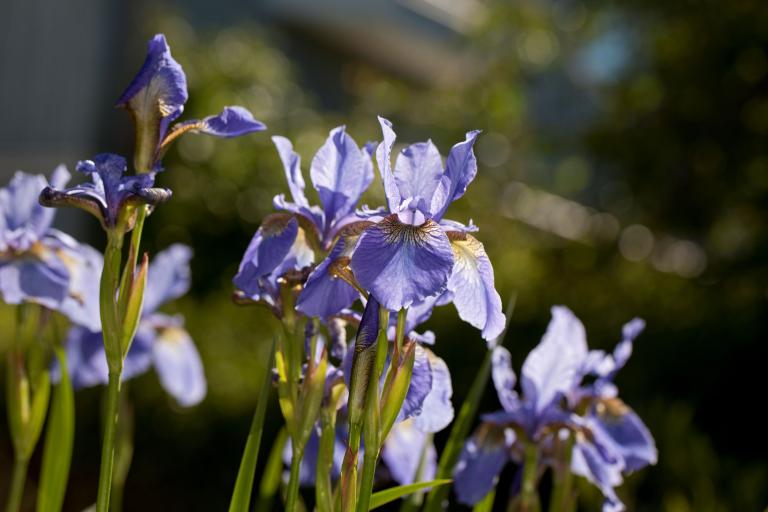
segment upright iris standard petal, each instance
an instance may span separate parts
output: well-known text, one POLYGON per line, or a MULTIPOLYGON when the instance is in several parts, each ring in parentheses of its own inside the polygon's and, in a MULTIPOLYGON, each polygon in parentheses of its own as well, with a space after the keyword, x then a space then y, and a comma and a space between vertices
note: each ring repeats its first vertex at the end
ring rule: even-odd
POLYGON ((411 306, 411 304, 439 294, 445 289, 453 264, 453 252, 447 236, 437 224, 429 220, 418 226, 414 226, 401 223, 396 215, 390 215, 379 223, 370 227, 362 234, 351 260, 351 267, 357 279, 364 288, 369 290, 385 308, 394 311, 411 306))
POLYGON ((424 213, 430 213, 431 202, 443 174, 443 166, 441 157, 438 150, 431 141, 412 144, 404 149, 398 156, 395 164, 394 179, 402 199, 412 198, 412 206, 424 213))
POLYGON ((314 156, 310 169, 310 174, 314 187, 318 192, 323 209, 325 218, 324 235, 328 234, 332 226, 346 216, 354 211, 360 197, 371 182, 373 177, 372 163, 369 156, 365 150, 361 150, 353 139, 345 131, 344 126, 339 126, 331 131, 327 140, 314 156))
POLYGON ((478 430, 465 444, 453 474, 454 480, 454 489, 459 502, 470 506, 480 501, 495 486, 502 468, 510 460, 509 448, 514 440, 514 433, 510 430, 506 432, 502 429, 491 425, 481 425, 478 430))
POLYGON ((145 315, 153 312, 164 303, 182 296, 189 290, 191 282, 191 271, 189 265, 192 255, 191 247, 181 244, 175 244, 155 255, 149 267, 147 282, 144 298, 143 311, 145 315))
POLYGON ((382 448, 381 457, 388 469, 393 479, 400 485, 407 485, 419 481, 429 481, 434 479, 436 473, 437 455, 434 443, 428 441, 427 433, 417 427, 412 420, 407 420, 393 426, 382 448))
POLYGON ((313 271, 309 276, 298 298, 296 307, 301 312, 310 317, 328 318, 351 306, 359 296, 359 292, 344 280, 333 275, 332 268, 348 250, 345 246, 350 242, 341 236, 334 246, 331 252, 313 271))
POLYGON ((165 38, 162 34, 157 34, 149 41, 146 59, 135 78, 117 101, 117 106, 126 108, 132 113, 139 133, 147 134, 147 139, 153 139, 155 146, 159 144, 171 122, 180 116, 188 97, 186 78, 181 66, 173 58, 165 38))
POLYGON ((257 131, 262 131, 266 129, 266 125, 255 119, 250 111, 240 106, 227 106, 219 114, 206 117, 199 121, 188 121, 183 124, 189 124, 194 126, 194 130, 203 133, 220 137, 229 138, 240 136, 257 131))
POLYGON ((492 378, 500 402, 505 411, 510 412, 517 410, 520 404, 519 398, 515 390, 516 376, 512 368, 511 361, 511 355, 508 350, 502 347, 494 347, 492 355, 492 378))
POLYGON ((480 133, 479 130, 467 132, 465 141, 455 144, 451 150, 447 159, 445 173, 442 177, 438 188, 433 198, 431 211, 435 220, 441 220, 449 205, 454 201, 463 196, 469 184, 474 178, 477 172, 477 162, 473 150, 473 146, 480 133))
POLYGON ((400 209, 401 197, 392 169, 391 162, 391 153, 396 137, 392 127, 392 123, 382 117, 377 117, 381 126, 383 135, 383 141, 377 149, 376 154, 377 161, 383 184, 388 207, 390 212, 394 213, 400 209))
POLYGON ((452 394, 452 384, 449 370, 445 362, 430 350, 422 347, 421 349, 426 353, 429 363, 431 374, 431 387, 427 395, 422 402, 420 413, 413 418, 414 426, 424 432, 439 432, 448 426, 454 418, 454 411, 451 400, 452 394))
POLYGON ((535 404, 536 410, 541 412, 561 393, 568 392, 576 386, 581 378, 579 371, 587 354, 586 334, 582 322, 565 306, 554 306, 552 310, 552 319, 541 342, 527 357, 522 368, 522 386, 525 398, 535 404))
POLYGON ((236 287, 250 296, 258 295, 260 291, 259 279, 273 272, 285 259, 298 236, 299 230, 298 222, 295 217, 285 214, 273 214, 266 219, 252 239, 239 266, 239 270, 233 281, 236 287))
POLYGON ((279 136, 273 136, 272 140, 276 147, 285 171, 286 177, 293 201, 297 206, 310 207, 304 192, 305 184, 300 167, 301 158, 293 149, 292 143, 287 138, 279 136))
POLYGON ((201 359, 189 334, 179 325, 170 324, 160 328, 155 342, 152 346, 153 363, 157 371, 162 386, 170 394, 183 406, 187 407, 195 405, 205 397, 207 386, 201 359))
POLYGON ((451 241, 454 257, 454 264, 452 273, 447 286, 454 296, 453 301, 461 319, 482 330, 482 337, 487 340, 495 340, 503 330, 505 325, 505 317, 502 311, 501 299, 494 286, 494 275, 491 263, 484 249, 483 244, 468 233, 455 238, 451 241))

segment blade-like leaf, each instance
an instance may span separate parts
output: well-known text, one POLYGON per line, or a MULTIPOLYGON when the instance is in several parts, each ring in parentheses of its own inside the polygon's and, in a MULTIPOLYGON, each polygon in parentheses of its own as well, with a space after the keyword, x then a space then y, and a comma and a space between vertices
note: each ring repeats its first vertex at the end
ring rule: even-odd
POLYGON ((493 507, 496 491, 495 486, 486 496, 473 507, 473 512, 491 512, 493 507))
POLYGON ((412 483, 412 484, 399 486, 387 489, 374 493, 371 498, 369 510, 371 510, 413 493, 420 490, 432 487, 433 488, 451 483, 451 479, 437 479, 432 481, 412 483))
POLYGON ((32 401, 29 420, 25 434, 25 444, 24 451, 27 458, 31 457, 43 428, 48 410, 51 386, 49 372, 46 370, 38 376, 32 401))
POLYGON ((265 512, 272 509, 272 501, 280 486, 283 467, 282 456, 283 451, 288 438, 288 432, 284 426, 278 433, 273 443, 261 480, 259 490, 258 504, 256 508, 257 512, 265 512))
POLYGON ((37 512, 60 512, 66 490, 70 467, 75 428, 74 393, 66 364, 66 359, 63 349, 56 348, 55 353, 59 363, 61 374, 60 382, 54 388, 48 424, 45 436, 41 473, 37 497, 37 512))
POLYGON ((148 270, 148 255, 145 253, 138 271, 134 278, 126 301, 123 319, 123 329, 120 343, 122 352, 122 358, 126 356, 137 330, 143 306, 148 270))
MULTIPOLYGON (((264 422, 271 385, 272 373, 268 364, 265 370, 265 376, 257 400, 256 408, 247 440, 230 503, 229 512, 247 512, 250 508, 251 495, 254 484, 254 478, 263 430, 264 422)), ((274 356, 275 342, 273 341, 269 357, 267 361, 271 362, 274 356)))

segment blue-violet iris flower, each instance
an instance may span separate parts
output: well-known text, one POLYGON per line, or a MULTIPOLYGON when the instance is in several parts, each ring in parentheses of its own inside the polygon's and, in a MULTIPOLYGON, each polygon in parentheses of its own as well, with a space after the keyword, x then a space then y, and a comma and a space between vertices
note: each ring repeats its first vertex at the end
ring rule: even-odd
POLYGON ((159 160, 169 143, 182 134, 192 131, 222 137, 233 137, 267 129, 264 124, 254 119, 251 113, 243 107, 235 106, 225 107, 221 113, 198 120, 185 121, 170 128, 171 123, 181 115, 188 97, 186 76, 181 66, 172 56, 164 35, 158 33, 149 41, 147 54, 144 63, 136 76, 118 100, 117 106, 125 108, 132 114, 136 128, 137 155, 141 155, 136 163, 137 171, 146 172, 159 169, 159 160))
MULTIPOLYGON (((97 275, 101 265, 99 253, 89 246, 79 243, 68 235, 51 227, 56 212, 39 204, 38 195, 50 184, 44 176, 17 172, 7 186, 0 189, 0 292, 5 303, 14 304, 32 302, 63 313, 75 323, 98 329, 98 283, 91 278, 97 275)), ((63 187, 71 176, 64 166, 58 166, 51 176, 51 184, 56 187, 63 187)))
POLYGON ((570 470, 575 474, 584 476, 601 490, 605 497, 604 511, 624 510, 614 488, 622 483, 622 475, 656 462, 657 452, 653 438, 641 419, 618 398, 612 379, 628 358, 634 338, 642 331, 642 320, 636 319, 624 326, 622 339, 613 355, 607 355, 601 351, 588 351, 584 326, 569 309, 559 305, 552 309, 552 320, 541 342, 527 357, 522 368, 522 397, 515 391, 516 377, 512 369, 509 352, 499 346, 494 349, 492 376, 503 410, 483 416, 483 422, 466 444, 454 473, 455 490, 460 502, 471 505, 481 500, 494 486, 501 470, 511 460, 522 465, 525 446, 532 443, 538 447, 540 464, 557 465, 555 446, 563 443, 563 437, 573 436, 570 470), (591 375, 597 378, 591 383, 584 383, 584 378, 591 375))

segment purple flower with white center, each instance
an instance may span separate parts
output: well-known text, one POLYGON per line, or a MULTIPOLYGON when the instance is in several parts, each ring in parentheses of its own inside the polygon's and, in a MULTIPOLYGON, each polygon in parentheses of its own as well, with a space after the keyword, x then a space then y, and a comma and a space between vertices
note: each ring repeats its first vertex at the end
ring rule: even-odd
POLYGON ((394 312, 449 292, 462 319, 481 329, 484 339, 493 339, 503 330, 504 322, 500 298, 494 287, 493 269, 481 243, 467 233, 475 226, 466 227, 459 223, 442 219, 448 206, 463 195, 478 170, 472 147, 480 131, 468 132, 465 140, 453 146, 444 167, 440 153, 431 141, 411 144, 398 155, 393 169, 389 158, 396 138, 390 121, 380 118, 384 141, 377 149, 377 159, 386 195, 389 214, 363 231, 351 257, 350 266, 361 286, 371 292, 383 306, 394 312))
MULTIPOLYGON (((98 283, 94 283, 90 277, 101 268, 101 255, 89 246, 80 244, 71 237, 51 227, 55 211, 41 206, 38 201, 39 192, 48 186, 48 182, 44 176, 17 172, 8 185, 0 190, 0 292, 5 303, 14 304, 32 302, 61 312, 69 317, 73 322, 93 328, 99 328, 98 299, 98 283)), ((51 184, 58 187, 64 186, 71 176, 64 166, 60 166, 52 173, 51 184)))
POLYGON ((111 154, 99 154, 91 160, 80 161, 77 165, 77 171, 90 176, 92 181, 61 190, 56 186, 46 187, 41 191, 39 200, 42 205, 50 207, 70 206, 80 208, 94 215, 108 232, 120 224, 126 231, 132 229, 136 217, 137 205, 148 205, 152 207, 170 198, 172 191, 162 188, 154 188, 154 174, 125 175, 127 168, 126 160, 122 156, 111 154))
POLYGON ((310 205, 304 192, 305 185, 300 166, 300 156, 294 152, 289 140, 282 137, 272 137, 283 164, 291 195, 290 202, 283 194, 274 198, 275 207, 288 213, 272 215, 263 223, 250 243, 234 281, 237 287, 250 297, 269 297, 268 302, 274 303, 275 287, 270 285, 285 271, 300 269, 314 262, 313 241, 317 241, 324 250, 331 249, 332 258, 327 258, 310 275, 297 301, 297 309, 306 315, 327 318, 352 305, 360 294, 344 280, 330 277, 331 263, 344 255, 346 238, 342 238, 331 248, 340 231, 362 218, 356 214, 356 204, 373 179, 373 168, 370 156, 372 149, 370 145, 360 148, 341 126, 331 130, 328 138, 312 160, 310 174, 313 185, 318 192, 322 208, 310 205))
POLYGON ((181 66, 172 56, 165 38, 162 34, 157 34, 149 41, 146 59, 137 75, 118 100, 117 105, 130 111, 136 125, 137 145, 137 171, 142 172, 156 170, 163 152, 171 142, 184 133, 192 131, 228 138, 266 129, 264 124, 254 119, 251 113, 243 107, 233 106, 225 107, 221 113, 201 119, 182 122, 169 129, 170 124, 181 115, 188 97, 186 77, 181 66))
MULTIPOLYGON (((184 328, 181 315, 171 316, 156 311, 160 306, 185 294, 190 286, 190 275, 189 262, 193 254, 188 246, 177 244, 159 253, 150 264, 141 319, 137 332, 125 358, 122 378, 126 380, 142 374, 153 366, 157 372, 162 386, 181 406, 193 406, 205 397, 207 386, 201 359, 189 334, 184 328)), ((69 330, 66 342, 67 362, 75 389, 108 383, 108 370, 101 331, 94 332, 81 327, 75 327, 69 330)))
POLYGON ((639 417, 616 397, 616 390, 612 383, 615 373, 627 360, 633 340, 642 331, 642 321, 635 319, 624 327, 622 341, 612 356, 599 351, 588 351, 584 327, 571 311, 561 305, 552 308, 553 318, 541 342, 529 355, 523 365, 521 382, 522 398, 515 390, 516 376, 512 369, 509 352, 499 346, 494 349, 492 376, 503 410, 483 416, 483 423, 467 442, 454 473, 456 494, 462 503, 473 504, 482 499, 493 487, 503 466, 511 460, 522 464, 522 454, 527 444, 535 443, 541 455, 538 459, 546 464, 556 464, 553 448, 563 432, 570 432, 574 439, 570 471, 584 476, 602 491, 606 499, 605 510, 623 510, 614 488, 621 484, 623 474, 656 462, 657 454, 653 438, 639 417), (592 384, 581 384, 586 375, 598 376, 592 384))

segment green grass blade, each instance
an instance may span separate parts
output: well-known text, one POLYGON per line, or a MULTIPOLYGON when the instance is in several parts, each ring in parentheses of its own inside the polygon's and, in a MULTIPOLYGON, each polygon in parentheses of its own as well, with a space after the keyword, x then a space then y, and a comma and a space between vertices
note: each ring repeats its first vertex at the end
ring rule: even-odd
MULTIPOLYGON (((263 430, 264 422, 270 390, 272 386, 271 381, 272 377, 270 365, 268 364, 265 371, 265 376, 260 389, 256 408, 239 469, 230 504, 229 512, 249 512, 255 473, 263 430)), ((275 341, 273 341, 268 360, 270 362, 274 359, 275 341)))
POLYGON ((496 491, 495 486, 486 496, 473 507, 473 512, 491 512, 493 507, 496 491))
POLYGON ((60 382, 54 388, 49 419, 44 442, 41 473, 37 497, 37 512, 57 512, 61 510, 66 490, 70 467, 75 429, 74 393, 66 364, 66 358, 62 348, 56 348, 55 353, 59 363, 61 374, 60 382))
POLYGON ((370 502, 369 510, 371 510, 418 491, 424 489, 431 487, 443 487, 453 480, 448 479, 438 479, 430 481, 424 482, 419 482, 407 485, 399 486, 383 490, 372 494, 370 502))

